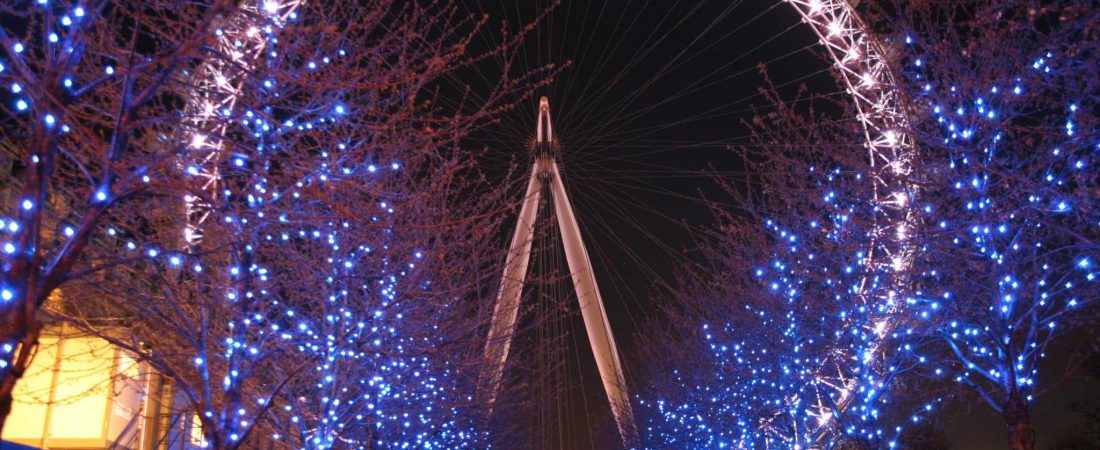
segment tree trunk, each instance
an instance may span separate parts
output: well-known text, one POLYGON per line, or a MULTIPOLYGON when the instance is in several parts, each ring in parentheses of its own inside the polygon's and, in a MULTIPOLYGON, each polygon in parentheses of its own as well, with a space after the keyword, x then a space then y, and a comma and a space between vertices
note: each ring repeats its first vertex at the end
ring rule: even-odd
POLYGON ((32 317, 28 320, 19 313, 23 311, 13 311, 4 318, 6 324, 14 323, 14 326, 4 326, 19 331, 9 336, 8 343, 17 348, 10 357, 3 360, 8 363, 6 370, 0 371, 0 433, 2 433, 8 417, 12 409, 14 388, 22 377, 29 366, 41 332, 41 323, 32 317))
POLYGON ((17 377, 13 375, 9 372, 8 376, 4 377, 0 385, 0 432, 2 432, 7 418, 11 411, 13 402, 13 391, 17 377))
POLYGON ((1013 450, 1034 450, 1034 432, 1032 427, 1030 415, 1026 401, 1022 398, 1020 393, 1012 393, 1005 405, 1003 415, 1004 420, 1008 437, 1009 447, 1013 450))
MULTIPOLYGON (((21 361, 23 355, 15 355, 9 363, 8 369, 0 381, 0 432, 3 432, 6 420, 10 413, 13 405, 13 395, 14 389, 17 383, 22 377, 25 371, 26 366, 29 365, 29 361, 21 361)), ((32 345, 37 345, 37 338, 33 344, 24 342, 23 346, 32 345)))
POLYGON ((216 431, 210 430, 209 432, 206 426, 208 422, 204 421, 202 423, 204 427, 204 448, 211 450, 228 450, 229 447, 224 440, 220 438, 223 437, 216 431))

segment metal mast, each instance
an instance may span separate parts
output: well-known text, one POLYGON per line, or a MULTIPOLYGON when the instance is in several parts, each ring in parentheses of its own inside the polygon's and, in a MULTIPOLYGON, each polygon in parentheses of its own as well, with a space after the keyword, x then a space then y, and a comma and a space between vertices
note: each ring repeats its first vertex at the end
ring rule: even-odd
POLYGON ((535 221, 538 213, 542 188, 548 183, 569 268, 592 351, 622 440, 629 447, 638 437, 618 352, 588 254, 584 245, 580 230, 555 160, 553 151, 557 146, 553 133, 548 98, 541 97, 539 107, 534 158, 525 197, 506 261, 485 350, 485 357, 488 364, 486 373, 489 405, 493 405, 499 392, 504 366, 507 360, 516 324, 520 298, 530 258, 535 221))

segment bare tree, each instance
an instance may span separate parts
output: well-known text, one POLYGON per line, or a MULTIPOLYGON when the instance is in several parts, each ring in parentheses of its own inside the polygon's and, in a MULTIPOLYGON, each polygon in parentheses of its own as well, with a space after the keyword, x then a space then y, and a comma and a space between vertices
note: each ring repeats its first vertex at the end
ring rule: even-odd
POLYGON ((1097 163, 1096 75, 1090 64, 1097 52, 1096 10, 1070 1, 1038 7, 1028 2, 948 2, 911 7, 892 6, 903 13, 886 20, 899 40, 908 42, 899 61, 908 77, 905 85, 913 105, 913 135, 920 152, 924 225, 918 233, 922 248, 910 301, 928 322, 915 332, 934 342, 925 348, 937 373, 975 393, 984 403, 1003 416, 1011 449, 1034 449, 1030 412, 1032 400, 1050 387, 1039 384, 1039 366, 1048 346, 1068 331, 1094 320, 1098 297, 1094 288, 1097 214, 1095 198, 1096 174, 1086 169, 1097 163))
POLYGON ((385 411, 387 421, 404 422, 409 411, 448 403, 450 371, 468 362, 450 360, 445 340, 477 329, 477 319, 454 304, 483 281, 462 268, 481 264, 502 205, 458 142, 519 102, 551 73, 542 70, 509 79, 507 70, 486 93, 457 89, 439 80, 483 58, 508 57, 512 39, 482 54, 467 54, 467 45, 485 24, 483 18, 464 15, 453 3, 367 2, 361 5, 327 2, 289 8, 279 2, 19 3, 2 7, 3 81, 14 97, 4 105, 4 154, 13 165, 14 203, 6 205, 2 323, 5 345, 0 393, 0 417, 10 411, 11 391, 34 354, 44 300, 63 286, 71 286, 55 315, 132 351, 174 382, 188 410, 198 416, 207 445, 231 449, 259 439, 276 443, 296 434, 299 444, 324 448, 344 439, 383 449, 409 439, 477 439, 445 423, 424 427, 383 426, 365 435, 345 430, 366 404, 367 387, 335 388, 325 381, 330 375, 345 384, 372 384, 370 374, 393 374, 380 394, 402 405, 385 411), (244 42, 218 46, 233 31, 262 40, 261 51, 241 59, 244 42), (201 244, 181 240, 185 230, 195 231, 194 204, 202 204, 201 244), (312 402, 339 394, 342 411, 312 402), (224 95, 229 86, 233 102, 194 102, 224 95), (211 64, 219 66, 224 79, 208 80, 211 64), (295 400, 314 386, 304 405, 295 400))
POLYGON ((685 335, 707 341, 702 362, 657 367, 670 378, 659 403, 647 400, 657 417, 654 438, 659 442, 753 446, 818 442, 814 412, 831 404, 842 435, 863 435, 864 445, 887 439, 907 421, 924 421, 944 398, 977 398, 1003 416, 1011 449, 1034 449, 1030 404, 1050 386, 1039 385, 1038 368, 1048 346, 1071 331, 1090 326, 1096 319, 1096 174, 1088 169, 1097 163, 1096 75, 1088 62, 1096 58, 1096 10, 1069 1, 1040 7, 1027 2, 884 2, 867 7, 869 22, 891 43, 901 95, 909 100, 910 130, 916 152, 909 182, 917 186, 919 219, 906 229, 916 244, 903 286, 886 305, 896 325, 880 329, 882 309, 846 287, 874 281, 878 275, 859 264, 871 243, 874 213, 865 178, 877 176, 874 168, 850 158, 862 141, 829 118, 791 109, 779 96, 770 100, 776 111, 756 120, 753 144, 742 153, 751 177, 731 191, 738 208, 720 210, 737 226, 719 231, 712 245, 712 274, 699 278, 705 284, 687 289, 675 299, 700 311, 684 322, 705 328, 685 335), (746 324, 729 305, 761 317, 746 324), (757 272, 761 283, 754 288, 744 273, 757 272), (763 221, 766 234, 744 231, 763 221), (842 409, 845 394, 859 398, 842 409))
POLYGON ((714 210, 721 227, 701 240, 701 272, 685 277, 671 300, 662 303, 677 306, 660 317, 675 316, 668 333, 653 337, 651 377, 660 380, 657 400, 645 400, 657 433, 651 436, 654 447, 676 443, 693 448, 809 445, 814 443, 867 445, 883 438, 878 409, 892 399, 885 388, 913 367, 904 355, 894 351, 894 333, 883 333, 883 322, 899 313, 879 300, 881 272, 867 264, 872 232, 877 226, 872 198, 875 169, 866 159, 858 122, 843 119, 852 113, 846 104, 817 101, 801 89, 793 100, 785 100, 775 88, 761 88, 771 105, 748 124, 753 131, 751 144, 732 149, 747 167, 743 179, 718 179, 727 188, 732 204, 715 203, 714 210), (841 112, 839 116, 815 111, 814 106, 841 112))
MULTIPOLYGON (((5 349, 0 384, 0 418, 10 413, 12 389, 28 366, 42 325, 36 313, 46 299, 76 273, 91 269, 87 261, 95 237, 105 232, 106 218, 136 196, 181 192, 184 185, 174 173, 175 147, 156 142, 171 134, 179 121, 179 97, 170 93, 181 69, 195 63, 202 56, 202 47, 216 18, 232 9, 229 2, 206 5, 157 2, 123 5, 98 2, 71 4, 21 2, 5 5, 1 35, 4 68, 0 76, 14 97, 4 103, 4 154, 13 169, 8 183, 19 192, 5 208, 5 227, 8 232, 2 257, 4 276, 2 322, 5 349)), ((117 221, 129 225, 138 212, 134 211, 117 221)))

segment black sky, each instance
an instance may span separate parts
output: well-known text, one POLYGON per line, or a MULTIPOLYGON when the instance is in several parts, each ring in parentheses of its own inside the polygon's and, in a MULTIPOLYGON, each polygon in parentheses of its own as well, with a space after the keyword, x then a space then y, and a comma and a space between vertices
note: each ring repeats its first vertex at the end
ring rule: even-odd
MULTIPOLYGON (((747 132, 740 122, 752 117, 752 109, 768 106, 757 90, 765 82, 756 65, 766 62, 772 80, 790 92, 804 82, 815 92, 834 95, 839 90, 827 71, 828 66, 816 53, 816 38, 807 27, 801 26, 794 10, 781 2, 738 1, 569 1, 557 6, 526 41, 518 71, 556 63, 567 66, 552 84, 532 96, 530 108, 513 111, 485 142, 496 161, 524 161, 533 130, 538 96, 550 97, 556 136, 562 144, 562 167, 593 257, 611 316, 624 336, 635 331, 630 315, 638 315, 655 277, 668 281, 683 251, 692 248, 692 226, 711 225, 713 216, 698 198, 700 194, 721 199, 707 172, 737 172, 741 167, 725 145, 746 140, 747 132)), ((494 23, 505 18, 513 25, 530 22, 550 1, 495 1, 481 3, 494 23)), ((522 180, 516 180, 517 196, 522 196, 522 180)))

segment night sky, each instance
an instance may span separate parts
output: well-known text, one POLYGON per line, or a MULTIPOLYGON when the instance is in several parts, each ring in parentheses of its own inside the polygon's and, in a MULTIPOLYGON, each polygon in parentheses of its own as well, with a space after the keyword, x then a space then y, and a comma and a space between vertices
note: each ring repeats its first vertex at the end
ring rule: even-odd
MULTIPOLYGON (((791 7, 780 1, 650 1, 568 1, 556 6, 523 43, 515 73, 551 64, 566 66, 552 84, 530 98, 530 108, 520 108, 476 140, 489 149, 487 166, 527 165, 528 145, 534 133, 538 96, 549 96, 556 137, 562 145, 562 167, 616 336, 628 362, 639 325, 653 308, 650 298, 675 282, 673 274, 693 258, 694 236, 715 222, 701 199, 724 200, 708 174, 718 174, 730 180, 743 175, 742 167, 725 146, 746 141, 748 132, 741 122, 752 118, 755 108, 768 108, 757 89, 766 82, 757 66, 765 64, 771 79, 789 99, 803 84, 812 94, 831 99, 844 95, 834 80, 814 36, 791 7)), ((1004 448, 1000 419, 980 404, 970 412, 961 409, 943 414, 953 448, 1004 448)), ((1091 386, 1071 382, 1037 404, 1035 424, 1042 443, 1072 432, 1074 426, 1063 411, 1067 399, 1081 399, 1091 386)), ((513 29, 532 20, 553 2, 545 1, 488 0, 478 5, 491 19, 475 52, 499 42, 498 24, 505 19, 513 29)), ((585 394, 591 403, 606 402, 589 352, 582 351, 585 394)), ((526 181, 522 175, 508 180, 517 199, 521 198, 526 181)), ((1060 372, 1056 354, 1047 372, 1060 372)), ((478 76, 468 76, 459 81, 476 86, 478 76)), ((498 62, 481 68, 486 74, 499 69, 498 62)), ((595 424, 596 433, 613 430, 606 424, 595 424)), ((643 386, 633 386, 631 394, 645 394, 643 386)), ((629 380, 638 369, 626 367, 629 380)))
MULTIPOLYGON (((624 340, 636 330, 630 316, 641 314, 653 283, 672 282, 672 271, 693 248, 693 234, 714 221, 700 197, 723 200, 709 174, 737 177, 743 169, 725 146, 747 140, 747 131, 740 121, 752 118, 752 109, 768 106, 757 90, 764 82, 757 65, 767 61, 771 79, 789 93, 805 82, 818 95, 839 95, 839 89, 828 72, 828 65, 817 54, 816 37, 798 22, 797 13, 780 2, 575 2, 559 4, 526 41, 522 55, 526 61, 516 71, 552 64, 566 65, 559 77, 530 100, 530 108, 513 111, 480 142, 490 148, 490 162, 526 164, 527 144, 534 132, 537 98, 544 95, 550 99, 556 137, 562 145, 562 168, 616 329, 623 329, 624 340)), ((491 15, 490 28, 506 17, 511 25, 530 22, 549 1, 530 2, 485 2, 482 6, 491 15)), ((516 195, 521 198, 525 179, 514 179, 516 195)))

